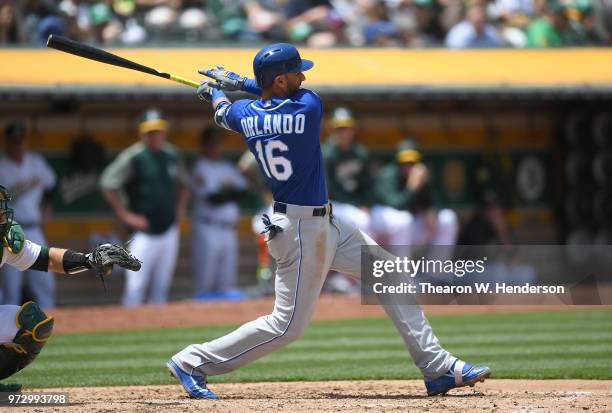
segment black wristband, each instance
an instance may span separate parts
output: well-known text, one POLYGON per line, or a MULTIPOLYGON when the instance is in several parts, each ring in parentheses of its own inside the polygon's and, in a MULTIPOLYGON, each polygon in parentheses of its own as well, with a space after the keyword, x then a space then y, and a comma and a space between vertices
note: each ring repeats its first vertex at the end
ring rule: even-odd
POLYGON ((88 261, 86 254, 81 253, 68 250, 64 253, 63 260, 63 269, 66 274, 72 274, 84 271, 91 268, 91 266, 88 261))
POLYGON ((47 272, 48 271, 49 263, 49 247, 45 246, 41 246, 41 250, 35 262, 34 263, 30 268, 31 269, 39 271, 47 272))

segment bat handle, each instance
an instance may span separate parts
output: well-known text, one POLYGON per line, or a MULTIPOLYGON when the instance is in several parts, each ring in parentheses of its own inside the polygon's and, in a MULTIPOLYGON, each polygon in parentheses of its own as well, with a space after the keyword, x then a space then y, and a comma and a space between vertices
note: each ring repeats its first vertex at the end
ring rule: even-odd
POLYGON ((176 75, 170 74, 170 75, 169 79, 176 82, 195 88, 197 88, 201 85, 199 83, 182 77, 176 75))

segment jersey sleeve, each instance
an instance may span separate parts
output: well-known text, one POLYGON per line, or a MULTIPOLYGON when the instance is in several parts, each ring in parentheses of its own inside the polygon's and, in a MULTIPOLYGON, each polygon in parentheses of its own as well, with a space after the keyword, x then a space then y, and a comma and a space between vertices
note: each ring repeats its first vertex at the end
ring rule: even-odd
POLYGON ((247 100, 240 100, 233 103, 219 105, 215 111, 214 120, 217 125, 225 129, 239 133, 243 133, 240 127, 240 122, 242 110, 251 101, 247 100))
POLYGON ((104 170, 100 178, 100 187, 105 190, 119 190, 125 185, 130 178, 132 173, 132 157, 130 152, 126 152, 124 151, 117 156, 104 170))
POLYGON ((309 111, 315 112, 321 115, 323 111, 322 102, 320 96, 316 93, 308 89, 299 89, 295 96, 296 99, 306 106, 306 110, 309 111))
POLYGON ((8 248, 4 247, 3 255, 6 257, 6 263, 16 268, 21 271, 27 270, 29 268, 34 264, 39 255, 41 251, 41 246, 26 239, 24 246, 19 253, 15 254, 11 253, 8 248))

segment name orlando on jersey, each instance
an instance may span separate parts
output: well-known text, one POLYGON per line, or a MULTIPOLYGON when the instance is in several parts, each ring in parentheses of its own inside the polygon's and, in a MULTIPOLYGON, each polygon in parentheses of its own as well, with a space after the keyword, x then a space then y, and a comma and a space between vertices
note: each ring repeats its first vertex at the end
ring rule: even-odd
MULTIPOLYGON (((294 134, 303 134, 305 129, 306 121, 306 116, 303 114, 266 114, 262 116, 258 115, 245 117, 240 120, 242 130, 247 138, 258 136, 267 135, 294 134)), ((218 119, 217 123, 229 129, 224 123, 224 118, 225 112, 229 106, 225 106, 217 112, 218 119)))

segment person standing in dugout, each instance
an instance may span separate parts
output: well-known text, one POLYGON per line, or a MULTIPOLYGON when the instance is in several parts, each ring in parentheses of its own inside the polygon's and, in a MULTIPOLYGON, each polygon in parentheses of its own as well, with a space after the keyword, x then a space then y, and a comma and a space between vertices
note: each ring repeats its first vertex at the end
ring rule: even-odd
POLYGON ((193 212, 192 221, 192 241, 191 245, 192 269, 194 280, 194 299, 230 298, 235 295, 236 274, 238 269, 238 244, 236 226, 240 212, 237 202, 247 191, 247 181, 233 165, 221 158, 223 148, 220 130, 210 127, 202 130, 201 141, 201 154, 193 165, 192 180, 193 212))
POLYGON ((370 233, 370 216, 368 210, 371 203, 370 168, 369 152, 365 147, 356 142, 356 126, 354 116, 348 108, 340 107, 333 110, 329 123, 332 133, 321 147, 323 155, 330 199, 333 203, 334 215, 366 233, 370 233))
MULTIPOLYGON (((276 261, 275 300, 273 312, 247 323, 223 337, 203 343, 189 345, 168 360, 165 366, 191 397, 216 400, 217 395, 207 387, 206 377, 228 373, 252 362, 298 339, 304 332, 312 315, 327 273, 331 269, 361 278, 361 251, 363 245, 377 246, 370 236, 333 216, 328 198, 320 144, 320 127, 323 110, 322 100, 316 93, 301 86, 305 79, 304 72, 315 66, 312 61, 302 59, 297 49, 290 43, 271 44, 259 51, 253 61, 255 80, 218 68, 199 72, 215 79, 215 84, 204 80, 198 89, 199 98, 212 104, 215 123, 224 128, 240 133, 255 157, 274 198, 272 216, 264 215, 269 252, 276 261), (231 91, 241 90, 256 95, 257 99, 244 99, 231 103, 219 88, 231 91)), ((397 328, 415 364, 423 374, 428 396, 444 393, 454 388, 482 381, 491 374, 489 367, 475 366, 458 359, 441 346, 419 305, 385 305, 384 309, 397 328)), ((377 249, 382 259, 394 259, 385 250, 377 249)))
MULTIPOLYGON (((22 227, 13 219, 14 211, 9 205, 12 199, 10 192, 5 187, 0 185, 0 241, 2 245, 0 249, 0 267, 11 267, 20 271, 31 270, 41 272, 54 272, 72 275, 93 269, 101 276, 112 273, 113 263, 137 271, 140 266, 138 260, 128 254, 122 247, 109 244, 101 244, 88 254, 38 244, 27 239, 22 227)), ((35 359, 46 343, 52 332, 54 320, 43 312, 37 303, 29 301, 21 305, 0 305, 0 381, 23 369, 35 359)), ((21 390, 21 384, 0 384, 0 392, 17 392, 21 390)))
MULTIPOLYGON (((46 242, 43 228, 51 213, 52 196, 56 183, 56 176, 54 172, 42 156, 36 153, 29 152, 25 125, 20 122, 15 122, 6 126, 4 135, 6 153, 0 157, 0 182, 10 190, 14 198, 15 217, 33 242, 43 246, 46 242)), ((42 308, 48 309, 55 306, 55 274, 45 274, 39 271, 26 270, 22 272, 18 268, 7 266, 2 269, 2 304, 22 305, 22 288, 25 275, 28 287, 34 298, 42 308)))
POLYGON ((100 179, 100 185, 104 197, 119 219, 131 233, 130 252, 143 260, 140 272, 126 271, 126 281, 122 304, 126 306, 137 306, 144 303, 147 287, 150 291, 147 302, 153 304, 161 304, 166 302, 178 255, 180 234, 179 223, 185 215, 189 196, 188 187, 188 177, 181 157, 176 148, 167 141, 169 124, 159 109, 151 108, 144 111, 139 127, 140 141, 122 151, 104 170, 100 179))

